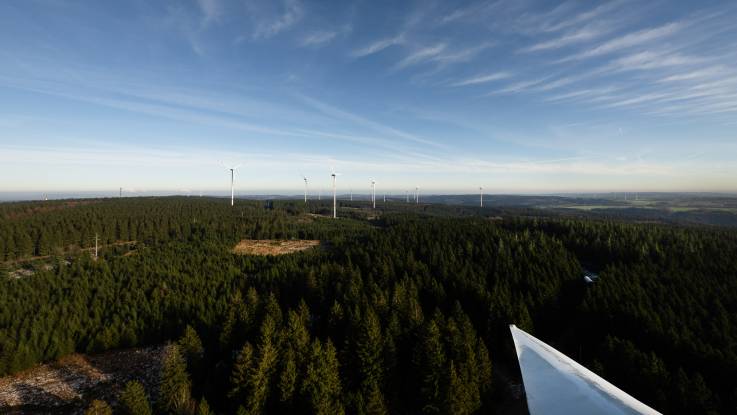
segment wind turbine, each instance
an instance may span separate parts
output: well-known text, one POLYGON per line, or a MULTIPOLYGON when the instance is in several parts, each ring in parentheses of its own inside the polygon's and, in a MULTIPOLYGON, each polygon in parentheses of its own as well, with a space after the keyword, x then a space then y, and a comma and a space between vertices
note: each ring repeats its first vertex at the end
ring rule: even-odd
POLYGON ((304 193, 304 201, 305 205, 307 203, 308 187, 308 179, 306 176, 302 175, 301 175, 304 181, 305 186, 304 193))
POLYGON ((409 203, 409 192, 407 189, 406 194, 406 203, 409 203))
POLYGON ((420 190, 419 186, 416 186, 415 193, 415 198, 416 204, 419 204, 420 190))
POLYGON ((226 169, 230 171, 231 175, 231 206, 234 206, 234 172, 241 166, 240 164, 230 167, 226 166, 224 163, 223 165, 226 169))
POLYGON ((334 168, 331 167, 332 186, 333 188, 333 218, 337 218, 337 214, 336 195, 336 177, 341 174, 340 173, 336 173, 334 169, 334 168))
POLYGON ((481 186, 479 187, 480 195, 480 207, 483 207, 483 187, 481 186))
POLYGON ((375 193, 375 187, 376 181, 372 178, 370 179, 371 185, 371 201, 374 209, 376 208, 375 193))

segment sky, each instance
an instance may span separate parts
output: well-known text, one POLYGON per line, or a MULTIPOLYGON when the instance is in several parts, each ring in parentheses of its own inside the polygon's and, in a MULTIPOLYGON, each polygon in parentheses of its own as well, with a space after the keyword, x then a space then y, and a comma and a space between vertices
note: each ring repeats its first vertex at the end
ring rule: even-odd
POLYGON ((241 165, 236 176, 237 194, 300 193, 307 175, 310 193, 329 190, 331 167, 338 171, 338 192, 368 192, 370 177, 377 181, 377 193, 401 193, 418 186, 426 193, 474 193, 482 185, 487 193, 525 193, 671 191, 737 192, 737 5, 729 1, 639 1, 635 0, 544 2, 517 0, 455 2, 445 1, 160 0, 105 1, 9 0, 0 2, 0 192, 118 191, 226 194, 229 190, 229 173, 223 166, 241 165))

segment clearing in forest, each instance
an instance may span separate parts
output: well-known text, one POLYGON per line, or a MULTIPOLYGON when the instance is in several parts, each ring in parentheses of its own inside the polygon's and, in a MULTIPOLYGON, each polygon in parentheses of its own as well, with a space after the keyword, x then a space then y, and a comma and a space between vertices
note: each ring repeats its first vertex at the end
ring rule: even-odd
POLYGON ((40 365, 22 372, 0 378, 0 413, 20 414, 29 413, 81 413, 92 399, 101 399, 113 404, 126 382, 133 380, 141 381, 150 397, 156 395, 163 356, 169 350, 169 346, 154 346, 147 348, 117 350, 95 355, 72 354, 62 358, 56 362, 40 365))
POLYGON ((320 240, 241 240, 233 249, 233 253, 244 255, 258 255, 262 256, 271 255, 283 255, 305 250, 320 245, 320 240))

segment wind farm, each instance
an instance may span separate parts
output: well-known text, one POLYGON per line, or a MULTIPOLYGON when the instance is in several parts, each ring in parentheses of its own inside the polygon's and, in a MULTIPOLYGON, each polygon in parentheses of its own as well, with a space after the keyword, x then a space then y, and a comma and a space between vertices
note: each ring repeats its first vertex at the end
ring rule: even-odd
POLYGON ((426 1, 203 0, 137 1, 0 1, 0 414, 152 415, 361 414, 513 415, 734 414, 737 407, 737 185, 737 3, 676 0, 666 2, 502 0, 426 1))

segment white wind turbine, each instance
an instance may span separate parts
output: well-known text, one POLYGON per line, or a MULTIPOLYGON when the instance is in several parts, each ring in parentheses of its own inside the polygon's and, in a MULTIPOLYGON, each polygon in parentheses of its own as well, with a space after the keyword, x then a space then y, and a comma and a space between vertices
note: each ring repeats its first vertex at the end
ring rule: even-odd
POLYGON ((337 213, 336 194, 336 177, 340 175, 340 173, 336 173, 334 169, 334 168, 331 167, 332 186, 333 190, 333 218, 337 218, 337 213))
POLYGON ((231 206, 234 206, 234 172, 242 165, 240 164, 234 166, 230 166, 230 167, 222 163, 221 163, 226 169, 230 171, 231 175, 231 206))
POLYGON ((415 191, 415 198, 416 204, 419 204, 420 193, 420 189, 419 186, 416 186, 415 191))
POLYGON ((376 208, 375 193, 375 189, 376 181, 372 178, 370 179, 371 187, 371 201, 374 209, 376 208))
POLYGON ((483 207, 483 187, 481 186, 479 187, 480 197, 480 207, 483 207))
POLYGON ((304 181, 304 201, 305 205, 307 203, 308 189, 308 178, 305 176, 301 174, 300 174, 302 177, 304 181))

